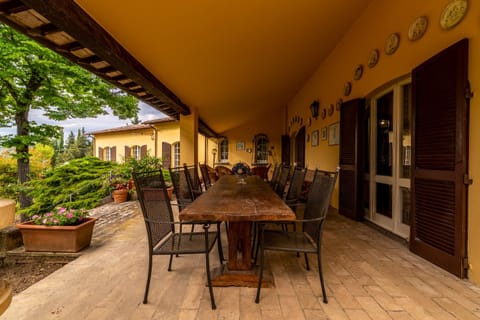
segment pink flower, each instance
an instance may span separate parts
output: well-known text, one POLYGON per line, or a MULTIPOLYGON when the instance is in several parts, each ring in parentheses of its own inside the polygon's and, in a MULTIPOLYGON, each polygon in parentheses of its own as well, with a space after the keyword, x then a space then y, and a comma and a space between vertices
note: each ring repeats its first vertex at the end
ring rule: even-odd
POLYGON ((53 216, 53 213, 49 212, 45 215, 49 217, 53 216))
POLYGON ((57 219, 53 219, 53 223, 56 224, 58 224, 58 220, 57 219))
POLYGON ((59 207, 58 209, 58 213, 61 214, 62 214, 67 210, 63 207, 59 207))
POLYGON ((70 212, 69 211, 66 215, 67 219, 69 219, 73 218, 74 215, 70 212))

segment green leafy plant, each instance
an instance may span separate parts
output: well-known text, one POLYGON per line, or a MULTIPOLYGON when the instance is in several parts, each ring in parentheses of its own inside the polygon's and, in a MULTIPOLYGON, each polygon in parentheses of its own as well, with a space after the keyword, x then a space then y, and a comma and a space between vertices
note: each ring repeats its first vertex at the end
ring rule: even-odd
POLYGON ((44 214, 40 215, 34 215, 31 217, 34 224, 38 225, 55 226, 62 226, 77 225, 83 223, 89 215, 88 211, 84 209, 67 209, 63 207, 58 207, 53 210, 44 214))

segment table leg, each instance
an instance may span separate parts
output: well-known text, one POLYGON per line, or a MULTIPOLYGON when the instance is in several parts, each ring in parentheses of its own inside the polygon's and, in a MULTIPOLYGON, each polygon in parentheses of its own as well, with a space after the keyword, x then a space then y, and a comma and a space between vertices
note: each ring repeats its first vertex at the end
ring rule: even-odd
POLYGON ((229 222, 229 240, 228 242, 229 250, 228 266, 229 270, 251 270, 251 230, 252 222, 229 222), (239 262, 239 257, 241 259, 239 262))

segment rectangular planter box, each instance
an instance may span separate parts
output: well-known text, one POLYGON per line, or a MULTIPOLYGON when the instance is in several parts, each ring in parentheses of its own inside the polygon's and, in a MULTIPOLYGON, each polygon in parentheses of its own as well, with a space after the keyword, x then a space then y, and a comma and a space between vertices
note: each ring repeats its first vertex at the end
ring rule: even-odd
POLYGON ((90 245, 94 224, 97 219, 90 217, 82 224, 74 226, 48 226, 36 225, 31 222, 25 222, 17 225, 22 234, 25 251, 61 252, 77 252, 90 245))

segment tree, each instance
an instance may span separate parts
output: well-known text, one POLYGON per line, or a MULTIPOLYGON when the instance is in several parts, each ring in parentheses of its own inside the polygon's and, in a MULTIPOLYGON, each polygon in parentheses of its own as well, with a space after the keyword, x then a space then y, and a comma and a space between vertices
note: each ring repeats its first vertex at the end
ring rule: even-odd
MULTIPOLYGON (((29 162, 29 147, 39 143, 45 143, 53 137, 58 137, 60 133, 60 127, 44 124, 40 125, 29 119, 29 112, 33 109, 43 110, 45 116, 58 121, 74 118, 94 117, 103 114, 107 114, 109 108, 121 119, 133 119, 138 112, 137 100, 118 89, 113 87, 94 75, 71 63, 57 54, 5 25, 0 24, 0 47, 2 52, 0 56, 0 127, 17 127, 17 134, 0 138, 0 145, 9 148, 14 147, 17 160, 19 184, 25 183, 28 179, 30 167, 29 162)), ((22 208, 31 204, 27 194, 21 193, 19 199, 22 208)))

